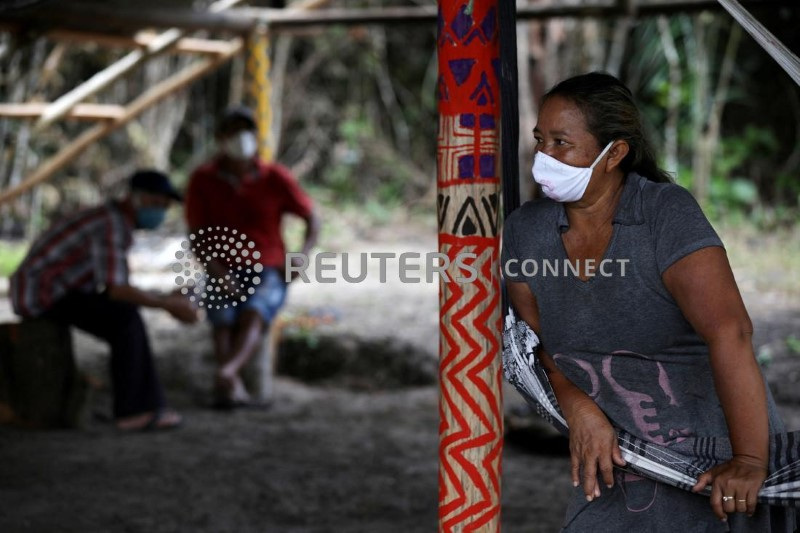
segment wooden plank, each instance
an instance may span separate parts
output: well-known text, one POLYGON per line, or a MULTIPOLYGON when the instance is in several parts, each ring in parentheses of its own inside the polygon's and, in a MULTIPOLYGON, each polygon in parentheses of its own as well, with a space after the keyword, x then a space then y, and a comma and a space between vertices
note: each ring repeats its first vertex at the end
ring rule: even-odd
MULTIPOLYGON (((69 111, 65 118, 80 120, 111 120, 121 118, 125 113, 125 107, 120 105, 85 103, 83 104, 77 104, 73 109, 69 111)), ((0 117, 4 117, 22 119, 35 119, 41 116, 49 103, 2 103, 0 106, 0 117)))
POLYGON ((176 52, 206 54, 216 55, 225 53, 228 43, 227 41, 205 39, 188 37, 184 37, 178 41, 175 47, 176 52))
POLYGON ((91 128, 83 133, 47 160, 22 182, 12 189, 0 192, 0 205, 13 199, 43 181, 70 162, 93 143, 129 122, 148 108, 186 86, 207 73, 219 67, 243 49, 243 39, 237 38, 229 45, 229 49, 223 54, 202 59, 169 78, 152 87, 128 105, 123 116, 91 128))
MULTIPOLYGON (((130 48, 145 48, 151 45, 157 34, 150 32, 140 32, 132 36, 71 30, 53 30, 45 34, 47 38, 56 41, 76 42, 83 43, 89 42, 103 45, 130 48)), ((227 47, 227 41, 184 37, 177 41, 175 45, 165 52, 209 54, 213 55, 223 53, 227 47)))
MULTIPOLYGON (((133 51, 103 70, 97 73, 85 82, 57 99, 42 114, 35 126, 35 130, 39 131, 65 115, 72 107, 102 90, 150 58, 163 52, 174 46, 184 35, 183 30, 172 28, 162 33, 155 38, 143 49, 133 51)), ((209 12, 216 13, 229 8, 240 2, 242 0, 219 0, 209 7, 209 12)))

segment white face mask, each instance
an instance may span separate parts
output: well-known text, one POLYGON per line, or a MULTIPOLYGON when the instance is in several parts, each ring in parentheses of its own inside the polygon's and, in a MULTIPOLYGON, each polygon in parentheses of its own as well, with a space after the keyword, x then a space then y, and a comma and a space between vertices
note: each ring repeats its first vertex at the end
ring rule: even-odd
POLYGON ((540 151, 535 154, 532 172, 534 181, 542 186, 542 190, 546 196, 558 202, 573 202, 581 199, 588 185, 595 166, 606 154, 611 147, 614 141, 610 141, 590 167, 576 167, 568 165, 540 151))
POLYGON ((241 131, 241 132, 224 140, 221 147, 223 153, 234 159, 244 161, 251 159, 256 155, 258 147, 258 139, 254 132, 250 131, 241 131))

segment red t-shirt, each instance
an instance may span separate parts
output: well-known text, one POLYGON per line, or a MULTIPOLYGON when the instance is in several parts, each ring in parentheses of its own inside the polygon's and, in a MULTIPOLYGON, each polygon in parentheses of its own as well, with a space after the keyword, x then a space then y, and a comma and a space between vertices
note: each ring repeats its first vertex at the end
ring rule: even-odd
POLYGON ((285 260, 285 246, 282 238, 281 227, 282 216, 286 213, 292 213, 307 220, 311 216, 313 205, 311 200, 298 184, 287 168, 276 164, 267 164, 258 160, 255 170, 242 181, 221 171, 218 160, 214 159, 195 170, 191 177, 186 196, 185 214, 189 228, 193 233, 206 228, 226 227, 246 236, 248 241, 252 240, 261 255, 258 262, 265 266, 283 269, 285 260))

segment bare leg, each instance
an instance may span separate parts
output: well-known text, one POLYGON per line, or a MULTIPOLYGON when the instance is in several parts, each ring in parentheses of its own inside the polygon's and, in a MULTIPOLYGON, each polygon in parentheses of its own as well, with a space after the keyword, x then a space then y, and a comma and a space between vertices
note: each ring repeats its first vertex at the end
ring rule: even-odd
POLYGON ((259 344, 265 325, 261 316, 257 311, 247 310, 240 315, 236 328, 233 333, 232 345, 226 362, 222 363, 217 375, 219 381, 224 384, 229 390, 234 391, 241 384, 240 371, 252 357, 259 344))
POLYGON ((230 349, 233 337, 233 328, 230 326, 218 326, 213 329, 214 354, 219 366, 224 366, 230 359, 230 349))
MULTIPOLYGON (((231 349, 235 336, 237 328, 229 326, 220 326, 213 329, 214 352, 215 358, 218 364, 218 369, 222 369, 230 361, 234 354, 231 349)), ((231 382, 221 379, 219 370, 218 370, 214 386, 216 396, 218 401, 225 403, 233 401, 245 401, 249 398, 242 382, 238 377, 231 382)))

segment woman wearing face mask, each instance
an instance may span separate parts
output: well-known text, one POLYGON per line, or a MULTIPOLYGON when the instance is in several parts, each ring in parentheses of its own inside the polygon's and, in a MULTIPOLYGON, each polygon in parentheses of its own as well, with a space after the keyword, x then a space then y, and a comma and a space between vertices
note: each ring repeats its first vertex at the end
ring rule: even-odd
POLYGON ((756 504, 756 495, 767 475, 768 434, 784 430, 754 356, 751 342, 752 326, 732 274, 723 245, 692 196, 658 168, 630 91, 612 75, 592 73, 565 80, 545 94, 535 130, 533 176, 547 198, 524 204, 505 221, 502 266, 514 311, 535 330, 542 342, 538 354, 569 426, 574 496, 568 508, 563 530, 571 532, 662 531, 794 531, 794 512, 756 504), (625 466, 612 423, 642 439, 667 446, 690 437, 729 436, 734 457, 700 475, 694 492, 712 486, 710 497, 682 490, 622 472, 613 466, 625 466), (543 264, 557 265, 555 274, 542 268, 543 264))

